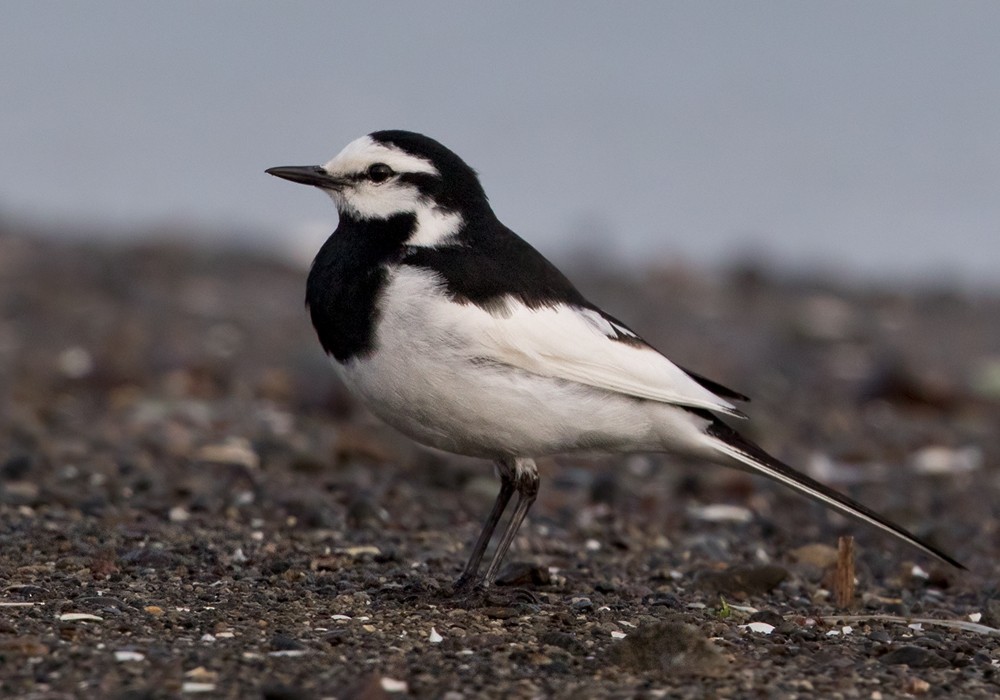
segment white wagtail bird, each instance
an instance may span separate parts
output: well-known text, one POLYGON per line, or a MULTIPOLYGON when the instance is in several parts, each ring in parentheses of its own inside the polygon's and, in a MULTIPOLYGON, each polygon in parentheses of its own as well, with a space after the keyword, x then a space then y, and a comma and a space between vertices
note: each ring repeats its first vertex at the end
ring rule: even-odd
POLYGON ((306 302, 320 342, 345 382, 378 417, 419 442, 450 452, 495 460, 501 481, 499 494, 456 587, 489 586, 539 490, 536 457, 576 451, 679 453, 766 476, 841 512, 871 524, 952 565, 963 568, 956 560, 866 507, 778 461, 716 417, 746 418, 733 402, 747 397, 671 362, 626 325, 587 300, 555 266, 496 218, 475 171, 445 146, 416 132, 378 131, 353 141, 325 165, 276 167, 265 172, 293 182, 315 186, 334 199, 340 223, 316 256, 308 277, 306 302), (482 557, 513 494, 518 502, 483 578, 477 579, 482 557))

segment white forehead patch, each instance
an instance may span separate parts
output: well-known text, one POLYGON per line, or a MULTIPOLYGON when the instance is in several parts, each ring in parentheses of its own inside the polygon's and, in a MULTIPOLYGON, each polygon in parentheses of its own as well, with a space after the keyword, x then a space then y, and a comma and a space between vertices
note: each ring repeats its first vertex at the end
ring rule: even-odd
POLYGON ((363 172, 372 164, 384 163, 398 173, 411 173, 415 172, 439 175, 439 171, 427 160, 407 153, 394 147, 376 142, 370 137, 366 135, 351 142, 338 154, 323 166, 331 175, 345 175, 363 172))

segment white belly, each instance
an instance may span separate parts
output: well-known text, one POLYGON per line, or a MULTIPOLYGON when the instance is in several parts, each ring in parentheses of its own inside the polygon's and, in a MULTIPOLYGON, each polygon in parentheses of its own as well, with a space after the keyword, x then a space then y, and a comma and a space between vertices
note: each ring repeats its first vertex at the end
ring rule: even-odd
POLYGON ((422 443, 461 454, 494 458, 502 456, 537 456, 580 449, 613 450, 642 441, 650 426, 637 424, 634 413, 624 400, 581 385, 529 375, 509 368, 442 362, 428 362, 428 358, 380 356, 377 361, 361 360, 340 369, 346 384, 363 397, 370 409, 389 424, 422 443))
POLYGON ((434 278, 426 274, 413 271, 392 276, 382 306, 382 314, 373 354, 337 366, 342 377, 377 416, 417 441, 455 453, 492 458, 511 455, 531 457, 576 450, 651 451, 663 449, 665 433, 669 433, 675 445, 681 436, 700 442, 702 420, 676 407, 617 394, 573 382, 538 375, 475 357, 475 339, 461 337, 461 329, 450 325, 440 308, 432 308, 427 299, 437 293, 434 278))

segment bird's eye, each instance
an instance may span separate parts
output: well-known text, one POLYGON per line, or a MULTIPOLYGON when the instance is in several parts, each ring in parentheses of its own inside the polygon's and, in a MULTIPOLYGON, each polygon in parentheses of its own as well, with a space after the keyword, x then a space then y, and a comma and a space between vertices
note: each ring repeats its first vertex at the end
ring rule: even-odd
POLYGON ((370 181, 374 183, 381 183, 389 179, 394 173, 391 167, 382 163, 376 163, 367 168, 367 176, 370 181))

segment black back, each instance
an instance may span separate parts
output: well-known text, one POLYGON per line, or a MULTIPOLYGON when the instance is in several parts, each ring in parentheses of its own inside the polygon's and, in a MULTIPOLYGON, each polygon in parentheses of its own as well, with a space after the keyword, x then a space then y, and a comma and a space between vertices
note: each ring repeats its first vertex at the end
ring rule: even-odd
POLYGON ((459 233, 454 244, 430 248, 426 247, 412 247, 402 260, 403 264, 434 271, 443 281, 448 292, 455 301, 490 308, 502 297, 510 296, 532 309, 561 303, 587 307, 591 306, 568 279, 550 262, 529 244, 507 228, 493 216, 465 226, 459 233))

